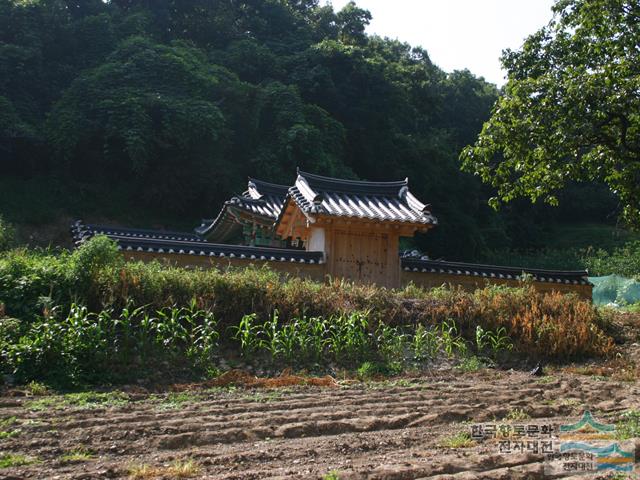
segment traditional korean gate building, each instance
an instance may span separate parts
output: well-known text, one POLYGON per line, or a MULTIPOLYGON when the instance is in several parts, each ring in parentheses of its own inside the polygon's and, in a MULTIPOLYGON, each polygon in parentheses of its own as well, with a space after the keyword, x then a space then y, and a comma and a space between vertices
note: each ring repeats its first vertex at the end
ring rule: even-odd
POLYGON ((131 260, 148 260, 161 258, 177 265, 211 267, 243 266, 268 263, 273 269, 321 281, 328 276, 393 288, 412 282, 425 287, 435 287, 445 284, 459 285, 471 289, 490 283, 517 285, 523 273, 529 275, 540 291, 571 291, 591 299, 591 288, 586 271, 557 271, 494 266, 432 260, 422 256, 400 256, 400 237, 413 237, 417 231, 426 232, 438 225, 429 205, 422 204, 410 191, 408 180, 389 182, 370 182, 330 178, 299 171, 293 186, 284 186, 249 178, 247 191, 226 201, 216 219, 202 221, 193 234, 186 233, 110 227, 76 222, 72 227, 75 243, 79 244, 98 234, 106 235, 117 242, 120 250, 131 260))

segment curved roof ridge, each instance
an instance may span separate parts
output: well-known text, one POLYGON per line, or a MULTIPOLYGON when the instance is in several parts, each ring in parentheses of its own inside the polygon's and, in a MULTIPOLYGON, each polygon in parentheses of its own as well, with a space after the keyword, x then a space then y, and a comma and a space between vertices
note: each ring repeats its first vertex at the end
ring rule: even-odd
POLYGON ((351 179, 343 179, 332 177, 324 176, 303 171, 299 169, 297 171, 298 175, 308 180, 317 180, 322 182, 333 183, 340 185, 358 187, 365 187, 369 186, 374 187, 399 187, 408 186, 408 178, 397 181, 387 181, 383 182, 379 181, 355 180, 351 179))
POLYGON ((399 181, 385 182, 373 182, 358 180, 347 180, 312 174, 297 169, 298 174, 295 184, 291 188, 276 223, 280 223, 288 201, 292 199, 304 212, 332 216, 350 217, 383 221, 402 222, 424 225, 437 225, 437 220, 431 213, 430 205, 425 205, 410 193, 407 179, 399 181))
POLYGON ((249 196, 241 195, 235 195, 229 200, 224 203, 227 204, 236 204, 239 202, 250 204, 265 204, 268 202, 263 198, 254 198, 249 196))
POLYGON ((248 177, 248 183, 253 183, 260 191, 261 187, 268 189, 280 191, 285 195, 291 185, 283 185, 265 181, 251 177, 248 177))

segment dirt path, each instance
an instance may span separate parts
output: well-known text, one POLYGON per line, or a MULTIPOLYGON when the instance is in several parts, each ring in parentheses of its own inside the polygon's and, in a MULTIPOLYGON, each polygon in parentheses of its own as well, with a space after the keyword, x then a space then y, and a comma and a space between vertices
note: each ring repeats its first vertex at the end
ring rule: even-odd
POLYGON ((336 389, 304 388, 277 390, 214 389, 161 395, 129 394, 128 399, 110 397, 85 405, 67 405, 59 401, 4 396, 0 400, 0 419, 5 419, 5 430, 18 432, 0 440, 0 452, 33 457, 39 461, 29 465, 0 469, 0 478, 127 478, 132 471, 149 478, 178 476, 169 469, 175 461, 195 460, 198 478, 245 479, 278 478, 321 478, 335 470, 341 479, 375 478, 392 480, 425 478, 490 479, 544 478, 542 456, 524 453, 500 454, 497 440, 484 440, 464 449, 440 447, 457 432, 470 431, 472 423, 500 423, 509 416, 515 424, 557 424, 575 422, 587 408, 601 420, 614 419, 621 411, 640 408, 640 387, 638 383, 618 382, 577 375, 534 378, 525 373, 488 370, 470 374, 450 374, 371 385, 349 384, 336 389), (89 452, 85 459, 62 459, 71 452, 89 452))

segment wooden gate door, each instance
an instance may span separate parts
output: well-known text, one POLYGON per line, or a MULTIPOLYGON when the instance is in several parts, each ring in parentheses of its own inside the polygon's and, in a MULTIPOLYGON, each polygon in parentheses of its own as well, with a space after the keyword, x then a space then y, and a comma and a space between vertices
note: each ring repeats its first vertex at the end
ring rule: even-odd
POLYGON ((334 238, 334 255, 333 266, 334 276, 364 283, 374 283, 381 286, 393 286, 393 276, 390 271, 388 263, 390 243, 388 234, 373 232, 352 232, 336 230, 334 238))

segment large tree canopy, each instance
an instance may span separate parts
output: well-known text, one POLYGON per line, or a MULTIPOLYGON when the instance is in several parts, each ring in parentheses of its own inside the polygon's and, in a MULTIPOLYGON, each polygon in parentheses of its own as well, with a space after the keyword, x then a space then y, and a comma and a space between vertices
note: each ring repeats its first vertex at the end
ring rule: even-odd
POLYGON ((151 201, 161 201, 168 191, 181 192, 166 204, 178 211, 192 200, 192 196, 208 186, 216 190, 223 186, 228 168, 224 168, 219 152, 228 135, 224 115, 218 103, 232 91, 234 103, 241 105, 247 101, 240 94, 243 90, 236 77, 225 69, 207 64, 201 52, 178 43, 168 46, 154 44, 145 39, 133 37, 125 42, 98 67, 86 71, 75 80, 54 107, 49 118, 47 132, 54 151, 67 168, 89 181, 99 176, 108 181, 137 178, 147 186, 141 191, 141 198, 151 201))
POLYGON ((497 188, 498 196, 492 199, 494 205, 523 196, 534 200, 542 199, 552 204, 557 202, 557 192, 569 182, 575 180, 605 182, 621 201, 625 218, 633 225, 640 226, 640 7, 637 0, 558 0, 554 7, 554 18, 548 25, 529 37, 519 51, 504 51, 502 62, 508 73, 508 81, 489 121, 485 124, 475 145, 464 150, 462 157, 464 168, 479 175, 485 181, 497 188))
MULTIPOLYGON (((414 244, 434 257, 473 259, 486 247, 530 246, 540 241, 538 218, 550 218, 518 205, 509 212, 496 213, 486 205, 493 192, 471 174, 459 171, 459 151, 477 137, 498 95, 496 87, 466 71, 446 73, 432 63, 426 51, 398 41, 366 35, 371 13, 350 2, 340 12, 317 0, 0 0, 0 214, 7 203, 2 191, 26 191, 25 198, 10 198, 17 206, 39 199, 48 212, 59 201, 61 213, 87 218, 100 217, 122 223, 183 229, 216 215, 222 203, 245 188, 248 175, 279 183, 292 183, 296 167, 321 174, 380 181, 410 177, 412 191, 432 205, 441 225, 414 244)), ((25 208, 20 206, 18 221, 26 221, 25 208)))

